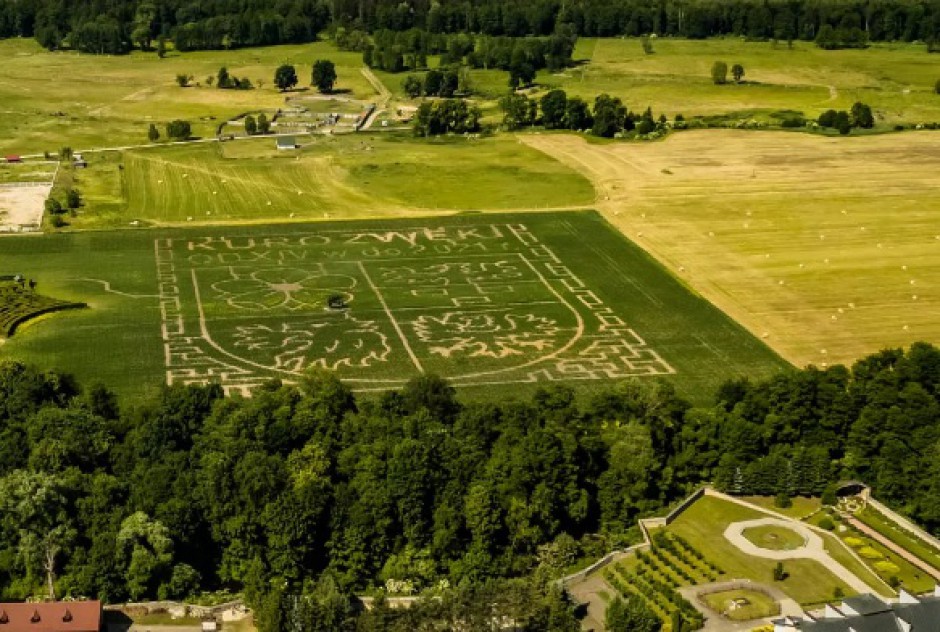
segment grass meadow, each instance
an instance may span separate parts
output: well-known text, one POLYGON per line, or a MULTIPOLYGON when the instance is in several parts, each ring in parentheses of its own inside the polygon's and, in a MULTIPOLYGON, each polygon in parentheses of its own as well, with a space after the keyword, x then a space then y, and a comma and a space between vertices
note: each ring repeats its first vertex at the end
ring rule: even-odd
POLYGON ((0 348, 0 358, 16 358, 75 373, 86 382, 100 380, 128 396, 152 391, 166 380, 166 356, 161 333, 161 293, 176 287, 187 332, 206 328, 227 352, 206 348, 207 361, 226 363, 245 346, 257 350, 234 364, 265 377, 283 377, 283 369, 315 361, 310 345, 282 350, 281 331, 303 329, 292 342, 322 331, 341 331, 324 354, 352 351, 334 364, 341 377, 380 381, 418 374, 414 364, 402 351, 388 314, 393 314, 413 350, 412 358, 442 376, 495 375, 465 379, 464 395, 479 398, 525 393, 536 384, 562 379, 586 391, 629 375, 668 380, 689 400, 708 403, 720 383, 728 378, 770 376, 788 366, 761 343, 703 299, 690 292, 644 252, 627 241, 594 212, 495 214, 414 220, 112 231, 5 237, 0 250, 0 270, 20 272, 38 280, 38 290, 57 298, 88 303, 91 309, 44 318, 25 326, 0 348), (404 246, 400 234, 427 229, 468 235, 463 246, 420 242, 413 247, 404 246), (172 254, 160 258, 175 265, 174 282, 158 283, 155 241, 173 239, 172 254), (303 238, 308 244, 337 234, 370 241, 365 246, 303 248, 284 245, 303 238), (197 257, 217 247, 185 244, 226 243, 224 239, 240 241, 217 265, 197 257), (325 313, 321 300, 332 291, 350 300, 348 312, 325 313), (476 240, 472 231, 497 224, 505 238, 476 240), (309 285, 311 289, 299 303, 278 301, 277 297, 309 285), (508 237, 523 224, 535 240, 508 237), (371 350, 388 360, 385 364, 372 363, 371 350), (466 304, 448 301, 470 291, 466 304))
POLYGON ((74 185, 84 193, 85 205, 70 221, 73 229, 125 226, 132 221, 155 224, 256 222, 277 219, 317 220, 426 215, 439 211, 529 209, 590 206, 594 198, 593 186, 583 175, 508 136, 469 140, 462 137, 424 141, 398 134, 380 133, 338 136, 315 136, 303 139, 304 148, 296 152, 277 151, 271 138, 95 154, 87 169, 60 174, 59 189, 74 185))
POLYGON ((76 150, 147 143, 148 124, 155 122, 163 135, 165 122, 179 118, 191 121, 194 136, 213 136, 218 123, 248 111, 266 111, 270 113, 283 106, 285 96, 273 84, 274 71, 283 62, 295 64, 302 89, 309 86, 312 63, 319 58, 329 58, 337 65, 337 90, 348 91, 350 96, 369 100, 376 93, 361 73, 361 54, 339 52, 328 42, 223 51, 171 52, 162 60, 155 53, 135 51, 129 55, 106 58, 72 52, 48 52, 31 39, 0 40, 0 57, 5 61, 0 74, 0 99, 5 113, 0 119, 0 154, 56 152, 64 145, 76 150), (206 78, 214 75, 225 65, 233 76, 248 77, 256 87, 250 91, 222 90, 206 85, 206 78), (176 82, 177 74, 193 75, 193 86, 181 89, 176 82))
MULTIPOLYGON (((857 100, 871 105, 881 128, 902 123, 940 122, 940 97, 933 90, 940 73, 935 56, 927 53, 924 45, 876 43, 864 50, 824 51, 810 42, 794 42, 792 50, 784 43, 748 42, 738 38, 692 40, 663 38, 653 41, 655 54, 645 55, 639 38, 580 38, 573 56, 577 65, 557 74, 542 70, 537 75, 538 94, 556 87, 590 102, 603 92, 620 97, 630 109, 641 112, 650 106, 656 114, 695 116, 737 115, 773 122, 772 114, 786 111, 814 118, 827 109, 849 109, 857 100), (742 64, 746 72, 742 84, 714 85, 709 72, 714 61, 742 64)), ((497 70, 474 70, 471 74, 474 90, 489 99, 496 99, 508 91, 508 72, 497 70)), ((402 97, 402 75, 377 73, 391 91, 402 97)))

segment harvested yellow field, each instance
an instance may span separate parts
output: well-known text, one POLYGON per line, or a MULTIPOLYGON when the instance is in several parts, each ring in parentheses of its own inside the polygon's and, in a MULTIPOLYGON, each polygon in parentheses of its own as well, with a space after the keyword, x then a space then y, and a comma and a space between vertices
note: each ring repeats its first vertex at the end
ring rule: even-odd
POLYGON ((596 184, 598 207, 608 219, 695 289, 796 365, 849 363, 866 354, 922 340, 940 342, 940 133, 926 132, 834 139, 801 134, 716 130, 676 133, 663 142, 592 144, 577 136, 546 134, 519 136, 526 142, 582 172, 596 184))

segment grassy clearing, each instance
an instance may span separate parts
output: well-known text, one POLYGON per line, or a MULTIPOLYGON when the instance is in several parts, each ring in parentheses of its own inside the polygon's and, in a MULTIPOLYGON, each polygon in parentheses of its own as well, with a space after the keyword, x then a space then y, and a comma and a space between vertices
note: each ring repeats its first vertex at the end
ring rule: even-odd
MULTIPOLYGON (((723 532, 730 523, 761 518, 766 515, 757 511, 719 499, 706 496, 695 503, 669 526, 668 530, 683 537, 710 559, 719 560, 723 571, 731 577, 745 578, 764 583, 771 583, 775 561, 748 556, 730 542, 724 538, 723 532)), ((807 559, 788 560, 784 564, 788 576, 784 581, 773 583, 800 604, 817 604, 831 599, 837 587, 846 595, 855 594, 852 590, 816 561, 807 559)))
MULTIPOLYGON (((537 81, 547 87, 558 87, 589 100, 604 92, 621 97, 632 109, 641 111, 650 105, 655 111, 690 116, 742 112, 760 120, 771 121, 773 112, 792 111, 814 118, 826 109, 848 109, 858 100, 872 105, 879 125, 886 127, 899 122, 914 123, 940 121, 940 98, 932 91, 937 72, 936 60, 919 44, 876 44, 864 50, 825 51, 808 42, 795 42, 792 51, 783 43, 776 48, 765 42, 746 42, 738 38, 700 40, 662 39, 655 42, 655 55, 644 55, 639 39, 581 39, 573 56, 588 62, 558 74, 539 73, 537 81), (742 64, 746 71, 743 84, 717 86, 711 81, 710 67, 717 60, 742 64)), ((482 76, 477 83, 491 85, 482 76)))
POLYGON ((162 61, 153 53, 134 52, 125 56, 103 57, 69 52, 47 52, 31 39, 0 40, 0 57, 5 61, 0 74, 0 101, 4 106, 4 115, 0 120, 0 154, 55 152, 65 144, 77 149, 147 143, 147 126, 152 122, 162 129, 163 124, 178 117, 192 122, 195 136, 211 136, 219 122, 247 111, 262 110, 272 112, 283 105, 284 97, 273 85, 274 70, 283 62, 295 63, 302 88, 309 83, 312 62, 319 58, 329 58, 337 65, 337 90, 349 90, 348 95, 369 100, 376 92, 360 73, 361 54, 339 52, 328 42, 226 51, 172 52, 162 61), (221 66, 226 66, 232 75, 249 78, 258 88, 249 91, 221 90, 205 85, 206 76, 215 75, 221 66), (175 80, 177 74, 192 75, 201 86, 180 88, 175 80))
POLYGON ((29 162, 21 164, 0 163, 0 185, 12 183, 27 182, 31 183, 36 182, 43 183, 52 181, 56 170, 56 163, 42 162, 29 162))
POLYGON ((874 509, 870 506, 866 506, 863 510, 854 516, 899 546, 916 556, 920 559, 934 567, 940 569, 940 553, 933 547, 912 533, 899 527, 893 522, 874 509))
POLYGON ((612 222, 689 284, 796 365, 845 363, 882 349, 940 337, 940 320, 935 317, 940 298, 940 195, 938 133, 926 132, 858 138, 823 138, 800 134, 709 130, 674 134, 663 142, 646 144, 591 144, 571 135, 541 134, 520 137, 579 170, 596 182, 598 205, 612 222))
MULTIPOLYGON (((823 51, 810 42, 795 42, 791 50, 783 42, 775 48, 770 42, 746 42, 739 38, 701 40, 665 39, 654 41, 655 55, 645 55, 639 39, 605 38, 580 38, 573 56, 578 65, 559 73, 539 72, 536 80, 541 92, 555 87, 591 102, 601 92, 620 97, 632 110, 643 111, 648 106, 671 117, 679 113, 687 117, 734 114, 780 124, 780 113, 801 114, 814 118, 827 109, 848 109, 858 99, 873 106, 879 127, 888 128, 897 123, 940 122, 940 100, 932 89, 937 78, 936 60, 919 44, 875 44, 864 50, 823 51), (742 64, 746 71, 743 84, 714 85, 710 76, 711 64, 718 60, 742 64)), ((482 69, 470 72, 474 90, 490 103, 508 91, 508 72, 482 69)), ((397 97, 404 97, 401 85, 404 74, 375 73, 397 97)))
POLYGON ((244 362, 207 346, 204 353, 225 365, 236 363, 247 381, 292 375, 291 371, 308 363, 328 364, 359 388, 380 388, 417 374, 416 366, 454 379, 469 396, 488 397, 522 393, 549 376, 591 389, 609 381, 634 376, 666 379, 691 401, 709 401, 719 383, 732 377, 770 375, 787 367, 772 352, 705 301, 692 294, 639 249, 629 243, 596 214, 571 212, 504 215, 470 215, 438 219, 96 232, 3 238, 0 265, 38 279, 43 290, 63 299, 87 302, 91 309, 47 319, 26 328, 2 347, 0 357, 23 359, 73 372, 85 380, 100 380, 129 395, 155 389, 166 379, 154 240, 170 238, 175 281, 164 284, 164 292, 178 288, 185 331, 200 332, 203 319, 213 343, 244 362), (350 309, 334 312, 323 307, 326 297, 340 293, 350 309), (515 225, 524 225, 530 232, 517 238, 515 225), (305 332, 284 338, 285 327, 305 332))
POLYGON ((303 137, 304 148, 296 152, 277 151, 271 138, 96 154, 87 169, 61 172, 59 189, 74 185, 82 191, 86 203, 72 223, 72 228, 126 227, 131 220, 161 224, 196 222, 224 223, 292 218, 309 220, 331 218, 351 219, 473 209, 540 208, 591 204, 593 188, 581 174, 508 136, 470 140, 461 137, 426 141, 395 134, 303 137))
POLYGON ((733 621, 744 621, 778 615, 780 611, 780 605, 768 595, 759 591, 749 590, 730 590, 706 594, 701 597, 709 607, 733 621))
POLYGON ((791 529, 771 525, 769 526, 763 526, 747 528, 742 533, 743 536, 758 547, 773 550, 792 550, 800 548, 805 545, 805 541, 802 536, 791 529))
POLYGON ((776 506, 775 498, 770 496, 746 496, 740 498, 745 501, 763 508, 796 519, 801 519, 821 509, 822 505, 819 497, 806 497, 798 496, 791 498, 791 507, 781 508, 776 506))

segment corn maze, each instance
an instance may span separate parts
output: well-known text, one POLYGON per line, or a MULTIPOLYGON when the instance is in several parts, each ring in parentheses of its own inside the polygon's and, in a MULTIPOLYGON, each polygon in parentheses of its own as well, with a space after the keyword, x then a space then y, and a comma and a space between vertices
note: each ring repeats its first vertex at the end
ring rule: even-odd
POLYGON ((674 368, 523 223, 484 223, 449 227, 408 227, 391 230, 333 230, 237 237, 161 238, 155 243, 168 383, 220 382, 226 390, 247 393, 268 378, 292 379, 309 367, 329 369, 359 390, 380 390, 400 385, 411 376, 429 371, 449 378, 456 386, 611 379, 672 374, 674 368))

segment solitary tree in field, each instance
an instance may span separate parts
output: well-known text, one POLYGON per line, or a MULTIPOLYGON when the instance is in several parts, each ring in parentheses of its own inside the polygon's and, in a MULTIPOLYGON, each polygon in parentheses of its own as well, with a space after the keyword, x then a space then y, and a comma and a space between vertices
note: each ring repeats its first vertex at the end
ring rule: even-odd
POLYGON ((257 123, 257 127, 258 133, 262 134, 266 134, 270 133, 271 124, 269 120, 263 112, 258 116, 257 123))
POLYGON ((328 60, 316 60, 312 69, 312 84, 322 93, 331 92, 335 83, 337 76, 334 63, 328 60))
POLYGON ((871 108, 866 104, 857 101, 851 108, 851 122, 852 126, 870 130, 874 125, 874 120, 871 108))
POLYGON ((59 151, 59 157, 60 161, 65 162, 71 162, 73 155, 73 151, 71 147, 67 146, 62 146, 59 151))
POLYGON ((166 129, 167 136, 171 139, 176 140, 187 140, 191 135, 191 126, 189 122, 181 120, 175 120, 167 124, 166 129))
POLYGON ((938 79, 935 85, 935 90, 936 94, 940 94, 940 79, 938 79))
POLYGON ((187 87, 189 84, 190 76, 186 74, 176 74, 176 81, 180 87, 187 87))
POLYGON ((562 90, 555 89, 549 92, 542 97, 540 101, 540 107, 542 114, 542 121, 544 126, 548 129, 559 129, 565 127, 565 119, 567 104, 567 94, 562 90))
POLYGON ((73 188, 69 188, 66 192, 66 205, 68 208, 73 210, 78 208, 81 204, 81 198, 80 194, 78 190, 73 188))
POLYGON ((220 89, 227 89, 232 87, 232 78, 229 73, 226 67, 222 66, 219 70, 217 74, 216 87, 220 89))
POLYGON ((293 65, 287 64, 283 64, 277 68, 275 75, 274 82, 275 84, 282 92, 290 89, 297 85, 298 81, 296 71, 293 65))
POLYGON ((731 71, 733 79, 736 83, 740 83, 742 78, 745 74, 745 68, 740 64, 737 63, 732 66, 731 71))
POLYGON ((251 115, 247 115, 245 118, 244 123, 245 130, 248 135, 253 135, 257 133, 257 123, 255 118, 251 115))
POLYGON ((164 36, 160 35, 157 40, 156 55, 161 59, 165 58, 166 54, 166 41, 164 36))
POLYGON ((722 61, 715 61, 711 69, 711 77, 714 84, 719 85, 725 84, 727 80, 728 67, 726 63, 722 61))
POLYGON ((643 50, 646 55, 650 55, 655 52, 653 48, 652 39, 647 35, 641 36, 641 42, 643 50))
POLYGON ((148 130, 148 138, 151 143, 159 141, 160 136, 159 132, 155 124, 151 123, 148 130))

